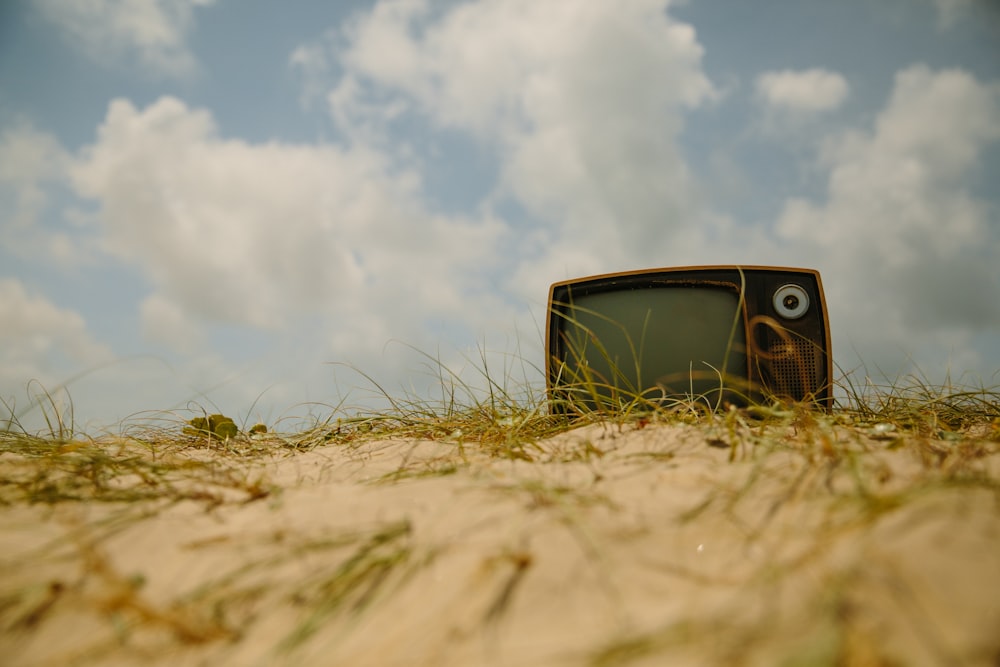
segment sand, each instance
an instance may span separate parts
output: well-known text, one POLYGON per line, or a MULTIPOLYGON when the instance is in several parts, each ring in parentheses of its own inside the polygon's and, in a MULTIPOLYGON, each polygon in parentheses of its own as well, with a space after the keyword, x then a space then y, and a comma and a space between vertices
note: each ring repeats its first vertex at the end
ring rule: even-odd
MULTIPOLYGON (((459 436, 444 441, 372 440, 245 457, 211 449, 158 452, 160 458, 219 463, 219 475, 178 478, 172 495, 132 501, 27 502, 8 493, 0 511, 0 662, 5 665, 689 665, 996 665, 1000 659, 1000 445, 988 440, 963 444, 928 439, 902 444, 867 428, 829 427, 818 434, 789 427, 763 437, 697 424, 595 424, 532 444, 521 459, 493 458, 459 436)), ((24 479, 24 457, 0 454, 0 480, 24 479)), ((142 478, 122 478, 108 483, 141 490, 142 478)))

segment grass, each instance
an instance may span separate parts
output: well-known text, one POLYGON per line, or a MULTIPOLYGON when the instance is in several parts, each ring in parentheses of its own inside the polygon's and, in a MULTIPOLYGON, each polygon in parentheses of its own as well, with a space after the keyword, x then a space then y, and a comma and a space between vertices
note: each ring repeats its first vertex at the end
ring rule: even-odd
MULTIPOLYGON (((493 374, 482 355, 481 387, 474 387, 428 356, 442 388, 438 399, 392 395, 371 381, 390 406, 384 411, 333 409, 329 416, 288 434, 272 426, 242 429, 226 418, 198 411, 150 416, 123 426, 118 434, 93 437, 75 432, 71 414, 42 390, 36 393, 36 408, 45 411, 48 433, 27 433, 11 405, 0 439, 0 516, 60 517, 62 527, 45 531, 47 538, 0 565, 0 645, 33 634, 80 608, 102 620, 110 632, 72 655, 79 664, 98 664, 114 652, 205 647, 220 656, 272 622, 280 631, 269 640, 270 655, 296 665, 333 635, 347 641, 364 620, 421 585, 438 562, 461 550, 464 538, 427 537, 425 525, 406 515, 350 519, 319 533, 280 527, 274 533, 231 534, 188 546, 205 557, 240 540, 238 561, 224 563, 196 585, 166 595, 147 593, 145 574, 119 570, 108 546, 152 517, 192 506, 205 515, 233 517, 241 506, 264 503, 279 507, 296 485, 271 481, 267 465, 321 452, 337 465, 375 460, 385 447, 396 447, 391 467, 365 479, 372 493, 455 479, 458 488, 487 493, 502 507, 511 501, 531 520, 549 527, 533 539, 550 541, 563 531, 608 601, 624 606, 616 544, 595 524, 597 513, 624 517, 638 508, 601 490, 615 476, 673 470, 687 449, 650 445, 616 455, 616 436, 657 428, 673 429, 723 454, 732 471, 718 485, 701 490, 685 507, 665 512, 662 523, 684 535, 704 524, 736 526, 740 548, 781 551, 782 539, 797 544, 785 556, 750 570, 703 570, 656 555, 658 576, 682 580, 685 591, 738 586, 755 609, 767 604, 768 593, 808 579, 817 592, 796 603, 804 618, 767 621, 726 605, 637 629, 626 624, 609 635, 583 639, 573 664, 626 665, 690 652, 709 664, 729 664, 758 649, 789 664, 883 664, 887 659, 867 627, 857 591, 870 584, 868 570, 829 566, 830 549, 879 526, 903 509, 958 492, 1000 501, 1000 480, 992 463, 1000 451, 1000 392, 990 387, 935 386, 917 377, 886 385, 844 378, 839 405, 829 412, 779 403, 710 411, 698 400, 651 406, 634 395, 610 413, 571 407, 553 415, 545 397, 493 374), (788 532, 788 514, 807 510, 821 532, 802 536, 788 532), (883 459, 905 453, 916 465, 903 474, 883 459), (573 471, 566 479, 508 471, 573 471), (433 444, 431 455, 417 455, 415 442, 433 444), (779 633, 795 640, 774 646, 779 633), (148 633, 169 637, 149 644, 148 633), (567 440, 567 432, 595 434, 567 440)), ((462 633, 499 633, 526 610, 520 603, 544 577, 546 557, 539 547, 514 541, 488 552, 483 565, 491 583, 468 588, 469 605, 480 604, 462 633)), ((954 658, 953 648, 929 630, 937 658, 954 658)))

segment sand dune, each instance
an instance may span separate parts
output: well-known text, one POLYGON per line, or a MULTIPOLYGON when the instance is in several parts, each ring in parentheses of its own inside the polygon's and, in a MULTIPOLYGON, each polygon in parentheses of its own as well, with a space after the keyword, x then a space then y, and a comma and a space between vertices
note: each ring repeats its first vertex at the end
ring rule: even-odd
POLYGON ((472 442, 386 439, 240 456, 218 449, 168 448, 153 452, 120 445, 116 455, 153 458, 173 464, 169 486, 127 502, 111 493, 116 486, 137 496, 152 483, 140 472, 109 479, 93 500, 44 500, 30 478, 39 463, 13 451, 0 456, 5 502, 0 508, 0 663, 11 665, 596 665, 821 664, 996 665, 1000 653, 1000 445, 990 440, 875 440, 867 429, 838 426, 800 433, 793 427, 736 433, 704 424, 615 425, 598 423, 531 444, 519 459, 490 457, 472 442))

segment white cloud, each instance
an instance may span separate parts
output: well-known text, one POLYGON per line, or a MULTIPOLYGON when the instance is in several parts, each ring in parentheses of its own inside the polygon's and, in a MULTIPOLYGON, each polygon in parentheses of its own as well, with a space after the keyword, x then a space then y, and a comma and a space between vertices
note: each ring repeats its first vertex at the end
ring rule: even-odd
POLYGON ((757 78, 756 85, 757 95, 770 108, 781 111, 801 113, 811 113, 828 111, 839 107, 847 98, 849 91, 847 81, 839 73, 816 68, 805 70, 784 70, 764 73, 757 78))
POLYGON ((20 122, 8 127, 0 137, 0 211, 5 212, 0 218, 0 231, 4 239, 4 249, 9 255, 27 259, 34 263, 52 261, 63 267, 79 265, 83 259, 82 249, 92 244, 92 240, 81 235, 79 230, 58 231, 44 223, 51 218, 52 210, 61 203, 59 196, 66 184, 72 159, 53 135, 36 130, 28 123, 20 122))
MULTIPOLYGON (((141 110, 124 100, 113 101, 94 145, 82 153, 72 175, 78 194, 98 202, 108 252, 144 271, 155 288, 143 311, 146 322, 216 322, 288 330, 301 318, 316 317, 330 332, 325 342, 333 356, 377 354, 390 338, 421 345, 451 326, 475 335, 495 324, 508 328, 525 310, 508 302, 520 276, 546 276, 529 286, 535 299, 544 299, 545 281, 570 271, 608 268, 618 262, 661 261, 664 248, 676 253, 687 212, 695 210, 690 179, 676 143, 685 110, 710 100, 714 91, 700 69, 701 50, 690 27, 669 19, 664 0, 633 2, 621 7, 560 1, 485 0, 434 12, 423 1, 381 2, 337 36, 331 59, 341 63, 340 77, 330 97, 335 116, 352 136, 348 146, 260 144, 218 138, 211 115, 166 97, 141 110), (400 115, 471 136, 495 150, 500 161, 499 195, 516 198, 539 223, 535 228, 514 230, 487 211, 468 217, 440 215, 428 209, 417 163, 388 140, 400 115)), ((290 63, 308 69, 326 61, 308 44, 292 53, 290 63)), ((157 329, 183 349, 183 325, 157 329)))
POLYGON ((23 231, 34 226, 38 216, 46 206, 48 200, 43 186, 47 183, 63 179, 69 163, 69 157, 63 150, 57 139, 50 134, 38 131, 25 123, 8 129, 0 137, 0 196, 7 190, 13 200, 10 205, 3 206, 4 210, 13 211, 13 215, 5 215, 0 226, 8 234, 16 230, 23 231))
POLYGON ((975 0, 932 0, 938 15, 939 26, 946 29, 952 27, 968 14, 975 3, 975 0))
POLYGON ((211 5, 215 0, 33 0, 43 15, 57 25, 90 57, 107 65, 117 60, 137 58, 144 67, 159 75, 176 76, 190 75, 196 69, 196 62, 185 41, 193 22, 193 10, 197 7, 211 5))
POLYGON ((344 68, 343 76, 329 97, 333 118, 351 134, 374 137, 409 107, 414 107, 434 126, 462 130, 498 152, 501 176, 498 195, 512 197, 541 223, 535 248, 549 248, 555 256, 534 259, 549 265, 573 264, 574 270, 661 258, 665 248, 673 248, 674 231, 698 217, 698 204, 692 195, 693 185, 677 145, 685 110, 706 104, 716 93, 700 67, 702 51, 692 28, 669 17, 667 0, 640 0, 627 3, 583 3, 564 0, 480 0, 433 13, 429 2, 399 0, 379 2, 372 12, 359 18, 333 43, 344 68), (376 109, 392 111, 371 128, 376 109))
POLYGON ((870 132, 851 132, 827 143, 822 160, 830 171, 825 202, 821 204, 799 199, 789 200, 777 226, 780 237, 811 253, 817 264, 826 268, 828 289, 842 327, 872 345, 914 347, 927 343, 944 349, 965 344, 978 333, 1000 330, 1000 239, 995 210, 973 196, 965 184, 987 146, 1000 140, 1000 84, 983 83, 961 70, 932 71, 921 65, 898 72, 892 96, 870 132))
POLYGON ((417 175, 396 169, 377 153, 362 147, 345 150, 329 145, 254 144, 217 137, 211 115, 165 97, 141 111, 122 99, 112 102, 95 144, 83 152, 72 173, 79 195, 98 201, 107 252, 143 271, 157 290, 142 309, 146 323, 174 323, 159 330, 181 348, 191 343, 182 332, 184 319, 286 331, 295 327, 296 318, 315 318, 329 323, 331 347, 340 353, 381 348, 389 338, 417 339, 428 320, 455 321, 491 311, 490 296, 472 299, 501 255, 497 252, 505 233, 504 226, 492 218, 462 219, 431 214, 420 202, 417 175))
POLYGON ((302 92, 300 96, 300 102, 304 108, 309 108, 315 100, 322 98, 326 92, 326 80, 329 75, 330 65, 327 56, 327 51, 321 43, 299 45, 288 58, 288 65, 299 74, 301 80, 302 92))
POLYGON ((58 307, 43 297, 30 294, 19 280, 12 278, 0 278, 0 321, 4 322, 0 330, 0 396, 6 400, 24 394, 27 381, 35 379, 50 390, 73 374, 108 361, 112 355, 107 347, 95 341, 88 330, 85 321, 77 312, 58 307))
POLYGON ((162 344, 180 353, 191 353, 202 347, 205 342, 205 337, 198 323, 190 319, 185 313, 182 307, 158 294, 153 294, 142 301, 140 305, 140 314, 143 337, 148 341, 162 344))

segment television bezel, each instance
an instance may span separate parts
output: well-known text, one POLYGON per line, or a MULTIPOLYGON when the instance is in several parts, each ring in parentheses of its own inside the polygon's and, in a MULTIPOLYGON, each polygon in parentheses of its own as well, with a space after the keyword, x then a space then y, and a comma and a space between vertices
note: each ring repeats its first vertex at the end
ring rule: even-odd
MULTIPOLYGON (((696 284, 699 276, 716 272, 728 272, 734 276, 737 289, 745 284, 745 273, 766 273, 787 275, 791 283, 795 283, 797 277, 804 282, 811 281, 815 286, 817 302, 814 306, 818 310, 822 331, 824 386, 817 387, 810 402, 824 409, 832 409, 834 399, 833 392, 833 363, 828 310, 821 277, 818 270, 806 268, 765 265, 730 264, 726 265, 700 265, 651 268, 599 274, 554 282, 550 285, 547 304, 545 343, 545 369, 547 396, 552 400, 559 388, 557 381, 557 359, 554 351, 557 347, 553 338, 559 329, 555 323, 556 318, 564 319, 554 308, 554 298, 557 291, 565 289, 593 289, 613 291, 615 282, 626 281, 631 282, 652 281, 666 277, 672 277, 679 282, 690 281, 696 284)), ((752 386, 757 383, 757 369, 761 356, 751 343, 753 324, 744 294, 739 295, 746 338, 747 380, 752 386)))

